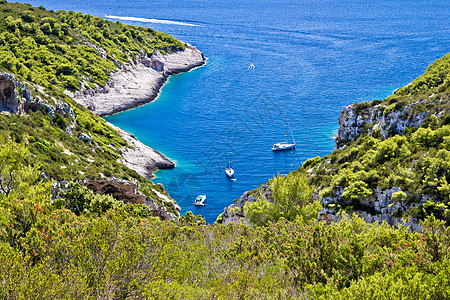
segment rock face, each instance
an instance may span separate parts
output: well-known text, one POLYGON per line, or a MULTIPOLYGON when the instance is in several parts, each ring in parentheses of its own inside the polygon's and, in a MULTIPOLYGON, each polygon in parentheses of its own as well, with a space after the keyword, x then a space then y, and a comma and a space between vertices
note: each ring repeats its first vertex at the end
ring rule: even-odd
POLYGON ((24 89, 23 85, 22 85, 16 81, 13 75, 5 73, 0 73, 0 109, 3 111, 8 111, 12 113, 16 113, 20 114, 24 112, 24 101, 22 101, 22 96, 25 96, 24 89), (23 87, 23 90, 20 89, 23 87))
MULTIPOLYGON (((415 109, 415 107, 422 104, 424 100, 420 100, 397 108, 395 103, 388 106, 380 105, 373 106, 367 103, 361 103, 344 107, 340 114, 338 121, 340 126, 334 150, 339 150, 344 148, 349 143, 364 135, 377 135, 382 138, 386 138, 390 135, 402 134, 407 127, 419 127, 423 122, 432 112, 415 109)), ((369 223, 386 221, 389 225, 396 225, 404 222, 412 230, 421 232, 422 228, 416 219, 406 220, 394 216, 418 204, 417 203, 400 205, 402 204, 392 202, 392 194, 400 190, 400 188, 396 188, 385 190, 376 189, 371 196, 356 202, 348 203, 341 198, 345 190, 343 188, 334 190, 332 195, 321 198, 324 209, 319 215, 319 219, 330 221, 336 221, 341 218, 337 214, 336 204, 354 205, 355 212, 369 223)), ((424 195, 420 203, 424 203, 430 198, 424 195)))
POLYGON ((109 195, 113 196, 117 200, 122 201, 125 203, 140 204, 144 204, 146 200, 142 194, 137 194, 137 188, 136 184, 129 182, 117 180, 113 179, 114 180, 89 180, 82 183, 82 185, 93 191, 95 194, 109 195))
POLYGON ((202 53, 193 46, 187 46, 185 50, 166 55, 157 52, 149 57, 143 53, 136 57, 136 63, 132 61, 127 65, 123 65, 121 70, 113 74, 106 86, 96 89, 82 90, 73 94, 68 93, 74 100, 91 110, 100 116, 106 116, 145 104, 154 100, 157 96, 161 88, 170 75, 188 71, 205 63, 205 59, 202 53))
POLYGON ((273 202, 272 192, 267 185, 262 185, 260 188, 257 196, 248 191, 243 194, 238 200, 235 200, 235 203, 225 208, 223 213, 218 217, 217 222, 225 225, 231 222, 237 223, 241 223, 249 225, 249 221, 245 216, 244 206, 248 201, 249 203, 258 201, 258 198, 266 201, 273 202))
MULTIPOLYGON (((395 216, 397 212, 402 212, 412 207, 417 205, 417 203, 408 204, 396 203, 392 202, 392 194, 393 194, 402 190, 398 187, 385 190, 375 189, 372 195, 364 199, 360 199, 358 202, 346 203, 348 205, 353 205, 356 213, 368 223, 381 222, 385 221, 390 225, 398 225, 403 223, 412 230, 420 232, 422 229, 417 219, 406 219, 395 216)), ((346 202, 341 198, 344 191, 341 187, 341 189, 335 190, 332 195, 324 197, 322 199, 323 210, 319 213, 319 220, 323 220, 328 222, 339 221, 342 217, 338 215, 339 209, 335 204, 344 203, 346 202)), ((430 197, 424 196, 419 203, 425 203, 430 197)))
POLYGON ((402 134, 406 127, 417 127, 421 125, 423 121, 429 114, 428 112, 422 112, 417 114, 413 113, 414 106, 421 104, 421 101, 407 105, 399 110, 395 110, 389 107, 379 105, 362 108, 355 108, 355 105, 350 105, 343 108, 338 119, 339 127, 336 139, 337 142, 334 149, 337 150, 344 148, 347 143, 355 140, 363 134, 373 135, 377 132, 384 138, 388 137, 388 133, 397 134, 402 134))
POLYGON ((38 97, 34 98, 24 84, 16 80, 12 74, 6 73, 0 73, 0 111, 4 111, 15 114, 20 114, 32 111, 41 110, 53 118, 57 113, 74 121, 75 119, 75 115, 70 105, 53 99, 52 104, 44 101, 38 97))
POLYGON ((145 204, 151 207, 154 218, 155 217, 158 217, 162 220, 172 220, 177 217, 166 211, 165 209, 157 207, 153 200, 147 197, 141 193, 137 191, 137 186, 135 183, 127 181, 123 181, 116 179, 110 180, 89 180, 82 182, 82 185, 93 191, 95 194, 109 195, 113 196, 117 200, 121 201, 125 203, 140 204, 145 204))

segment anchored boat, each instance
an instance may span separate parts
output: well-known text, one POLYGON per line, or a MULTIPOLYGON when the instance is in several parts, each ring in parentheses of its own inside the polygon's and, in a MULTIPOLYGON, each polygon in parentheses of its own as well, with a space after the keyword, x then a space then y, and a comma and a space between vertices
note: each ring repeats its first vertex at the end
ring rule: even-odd
POLYGON ((197 206, 205 206, 204 202, 206 199, 206 195, 199 195, 195 200, 194 205, 197 206))
POLYGON ((285 136, 286 138, 286 142, 279 142, 274 144, 272 148, 273 151, 279 151, 291 149, 294 149, 296 144, 293 134, 287 119, 287 114, 285 114, 286 116, 286 122, 285 126, 286 130, 285 136), (289 142, 288 139, 288 128, 289 130, 292 138, 292 142, 289 142))
POLYGON ((228 165, 225 170, 226 175, 230 178, 232 178, 234 175, 234 171, 232 167, 231 166, 231 143, 230 145, 229 158, 228 165))

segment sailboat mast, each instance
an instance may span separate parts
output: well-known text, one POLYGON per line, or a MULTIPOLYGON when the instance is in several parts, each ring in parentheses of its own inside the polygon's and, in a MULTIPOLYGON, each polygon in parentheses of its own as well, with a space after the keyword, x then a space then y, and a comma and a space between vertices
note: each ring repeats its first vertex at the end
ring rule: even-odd
POLYGON ((288 126, 287 117, 287 113, 285 113, 286 121, 285 128, 286 126, 286 131, 285 135, 286 139, 286 145, 288 142, 288 126))
POLYGON ((292 140, 293 144, 296 144, 292 131, 291 127, 290 126, 289 124, 289 128, 291 132, 292 140))
POLYGON ((231 167, 231 145, 230 143, 229 157, 229 162, 228 166, 231 167))
POLYGON ((287 137, 288 133, 287 132, 289 126, 289 130, 291 134, 292 139, 292 143, 295 145, 296 143, 293 135, 292 130, 289 123, 288 124, 287 117, 287 112, 286 115, 286 144, 287 142, 287 137))

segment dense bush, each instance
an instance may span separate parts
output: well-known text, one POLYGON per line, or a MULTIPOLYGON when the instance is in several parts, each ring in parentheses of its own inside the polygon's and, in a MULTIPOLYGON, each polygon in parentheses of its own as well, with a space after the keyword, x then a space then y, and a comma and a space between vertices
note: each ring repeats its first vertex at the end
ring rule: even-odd
MULTIPOLYGON (((100 173, 138 180, 143 193, 154 197, 155 191, 164 192, 117 162, 124 141, 100 119, 66 99, 75 111, 77 124, 72 137, 64 132, 68 120, 57 114, 52 118, 40 111, 24 116, 0 114, 0 190, 0 298, 54 299, 58 298, 147 299, 377 299, 381 298, 450 299, 449 260, 450 230, 442 219, 449 223, 450 131, 447 115, 427 117, 424 128, 404 130, 404 136, 393 136, 383 141, 379 136, 363 137, 347 147, 325 157, 308 160, 303 166, 310 173, 309 184, 301 171, 269 181, 274 202, 260 201, 245 205, 244 209, 254 228, 238 224, 206 226, 203 218, 189 212, 177 222, 162 222, 154 218, 148 206, 123 204, 109 196, 100 196, 74 183, 52 203, 49 177, 59 179, 97 178, 100 173), (393 193, 392 200, 399 203, 419 200, 423 194, 435 197, 410 211, 423 220, 423 233, 412 232, 401 225, 396 228, 384 224, 368 224, 355 215, 332 225, 317 221, 320 202, 311 202, 313 192, 311 183, 330 194, 342 188, 344 201, 357 202, 370 196, 375 188, 401 187, 403 191, 393 193), (77 135, 85 132, 92 134, 94 139, 88 144, 78 139, 77 135)), ((60 11, 56 13, 0 0, 0 67, 47 88, 50 95, 62 98, 62 89, 79 89, 82 82, 88 86, 105 85, 109 72, 143 50, 150 54, 153 50, 172 51, 185 47, 170 36, 147 29, 126 26, 79 13, 60 11), (102 58, 99 52, 86 42, 106 50, 108 58, 102 58)), ((448 62, 440 60, 431 66, 425 74, 387 100, 375 103, 394 111, 403 108, 410 99, 426 96, 423 104, 416 107, 416 111, 437 109, 432 102, 448 100, 448 62)), ((361 113, 373 104, 364 102, 356 108, 361 113)))
MULTIPOLYGON (((179 299, 219 298, 242 299, 359 299, 398 298, 405 295, 415 299, 445 299, 450 296, 449 259, 450 229, 445 228, 443 223, 431 217, 423 223, 424 233, 414 233, 401 226, 395 228, 385 224, 368 224, 354 214, 350 219, 345 216, 341 222, 329 225, 314 218, 296 218, 292 222, 283 218, 265 227, 251 227, 236 224, 205 226, 204 219, 189 212, 177 222, 163 222, 151 217, 143 205, 109 205, 116 200, 99 201, 107 206, 92 204, 101 198, 73 183, 61 201, 50 202, 50 186, 43 181, 20 180, 21 186, 9 195, 0 194, 0 298, 56 299, 63 295, 68 298, 179 299), (77 214, 60 206, 61 202, 70 206, 77 214)), ((22 163, 27 156, 23 144, 18 152, 22 163)), ((20 164, 19 172, 37 172, 26 165, 20 164)), ((0 157, 5 156, 8 151, 0 152, 0 157)))
POLYGON ((275 223, 281 218, 291 221, 298 219, 307 222, 316 218, 321 206, 320 202, 312 202, 313 188, 308 185, 307 178, 303 174, 291 173, 285 177, 278 175, 268 182, 272 195, 269 200, 263 199, 258 195, 258 201, 254 202, 249 202, 244 205, 244 209, 245 215, 251 224, 258 226, 265 226, 270 222, 275 223))

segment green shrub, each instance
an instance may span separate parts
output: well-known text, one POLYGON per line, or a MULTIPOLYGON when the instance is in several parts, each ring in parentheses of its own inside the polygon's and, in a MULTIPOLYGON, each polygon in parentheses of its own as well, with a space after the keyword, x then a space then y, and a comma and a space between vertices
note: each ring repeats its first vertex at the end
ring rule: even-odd
MULTIPOLYGON (((67 190, 60 195, 64 198, 64 204, 65 208, 69 209, 77 215, 84 214, 102 214, 113 208, 118 208, 124 205, 123 202, 115 200, 112 196, 108 195, 96 195, 90 190, 85 187, 83 187, 78 183, 71 182, 67 190)), ((60 200, 58 205, 62 205, 60 200)))
POLYGON ((36 19, 36 18, 33 12, 31 11, 26 11, 22 14, 21 18, 24 22, 31 23, 33 23, 36 19))
POLYGON ((363 181, 357 180, 358 181, 354 181, 350 182, 349 186, 345 189, 345 191, 342 195, 343 199, 348 199, 353 201, 361 199, 364 199, 373 194, 372 190, 369 189, 367 184, 363 181))
POLYGON ((303 164, 302 167, 306 169, 309 166, 313 165, 319 161, 320 161, 320 156, 316 156, 316 157, 306 160, 303 164))

